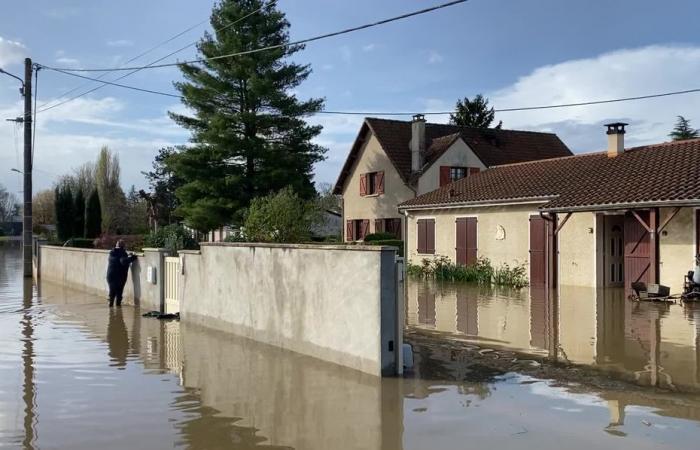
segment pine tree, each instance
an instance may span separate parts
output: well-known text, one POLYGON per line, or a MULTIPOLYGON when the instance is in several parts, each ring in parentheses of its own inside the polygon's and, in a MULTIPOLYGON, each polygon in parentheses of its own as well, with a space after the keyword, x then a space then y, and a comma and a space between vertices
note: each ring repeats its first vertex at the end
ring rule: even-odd
POLYGON ((90 238, 95 238, 100 236, 102 226, 101 221, 102 214, 99 196, 97 189, 94 189, 89 196, 87 200, 86 209, 85 232, 85 237, 90 238))
POLYGON ((71 187, 69 183, 63 183, 56 187, 56 195, 55 210, 57 236, 59 240, 66 241, 74 236, 74 201, 71 187))
MULTIPOLYGON (((472 100, 466 97, 462 100, 458 100, 455 107, 455 113, 450 115, 450 123, 459 126, 477 128, 489 128, 495 117, 495 112, 493 107, 489 107, 487 99, 480 94, 472 100)), ((494 128, 500 129, 502 125, 502 121, 494 128)))
MULTIPOLYGON (((322 109, 323 99, 299 100, 294 91, 311 73, 311 67, 288 61, 289 57, 304 47, 295 45, 206 62, 201 64, 180 66, 186 81, 175 84, 183 96, 183 103, 194 112, 194 118, 171 112, 170 116, 176 123, 190 130, 192 144, 167 158, 166 164, 184 184, 176 190, 181 204, 178 210, 189 225, 201 231, 207 231, 238 219, 253 198, 290 186, 302 198, 313 198, 312 172, 314 163, 321 161, 326 150, 311 141, 321 132, 321 127, 309 125, 304 118, 322 109)), ((283 45, 289 43, 289 23, 273 2, 262 0, 222 0, 214 9, 210 19, 215 35, 206 34, 198 45, 199 55, 205 58, 270 46, 283 45)))
POLYGON ((85 237, 85 214, 86 202, 82 187, 79 187, 76 193, 74 201, 74 214, 73 237, 77 237, 81 238, 85 237))
POLYGON ((682 116, 679 115, 675 126, 673 130, 669 135, 674 141, 692 139, 700 137, 700 130, 692 128, 690 125, 690 121, 682 116))

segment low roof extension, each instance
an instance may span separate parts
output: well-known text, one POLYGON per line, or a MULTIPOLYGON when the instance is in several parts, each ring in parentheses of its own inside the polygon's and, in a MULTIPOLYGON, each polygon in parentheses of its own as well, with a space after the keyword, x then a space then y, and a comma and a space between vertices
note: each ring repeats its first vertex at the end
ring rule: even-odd
POLYGON ((405 202, 398 206, 403 210, 425 209, 510 203, 539 203, 539 209, 551 212, 593 211, 668 206, 691 206, 700 205, 700 138, 631 148, 616 157, 609 157, 607 152, 581 154, 573 156, 493 167, 476 175, 465 178, 405 202))

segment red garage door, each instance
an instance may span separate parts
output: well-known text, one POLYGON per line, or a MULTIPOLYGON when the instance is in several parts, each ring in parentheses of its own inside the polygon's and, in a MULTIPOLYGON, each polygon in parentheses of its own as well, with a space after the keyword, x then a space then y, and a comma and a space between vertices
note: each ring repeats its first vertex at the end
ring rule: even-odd
MULTIPOLYGON (((625 251, 624 267, 625 275, 625 287, 629 289, 632 283, 640 281, 649 284, 651 281, 651 252, 650 235, 648 230, 633 215, 628 213, 625 217, 624 231, 625 251)), ((649 211, 638 211, 639 217, 647 223, 649 223, 649 211)))

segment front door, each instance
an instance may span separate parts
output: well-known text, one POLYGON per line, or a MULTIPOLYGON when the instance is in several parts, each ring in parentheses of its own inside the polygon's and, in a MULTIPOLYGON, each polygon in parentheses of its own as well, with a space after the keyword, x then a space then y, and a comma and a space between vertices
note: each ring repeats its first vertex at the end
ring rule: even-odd
POLYGON ((610 287, 622 287, 624 284, 624 264, 625 260, 624 243, 624 216, 618 215, 605 216, 604 247, 604 258, 605 286, 610 287))
POLYGON ((456 218, 456 255, 457 263, 463 265, 472 265, 476 264, 477 256, 477 219, 473 217, 468 218, 456 218))

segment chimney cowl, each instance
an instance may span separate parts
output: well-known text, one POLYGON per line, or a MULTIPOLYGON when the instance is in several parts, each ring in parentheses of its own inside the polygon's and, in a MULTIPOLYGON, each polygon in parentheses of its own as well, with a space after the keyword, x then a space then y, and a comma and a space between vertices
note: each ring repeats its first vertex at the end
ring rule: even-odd
POLYGON ((624 143, 625 127, 629 124, 621 122, 616 122, 605 124, 607 128, 608 144, 607 153, 608 157, 615 157, 624 153, 624 143))

